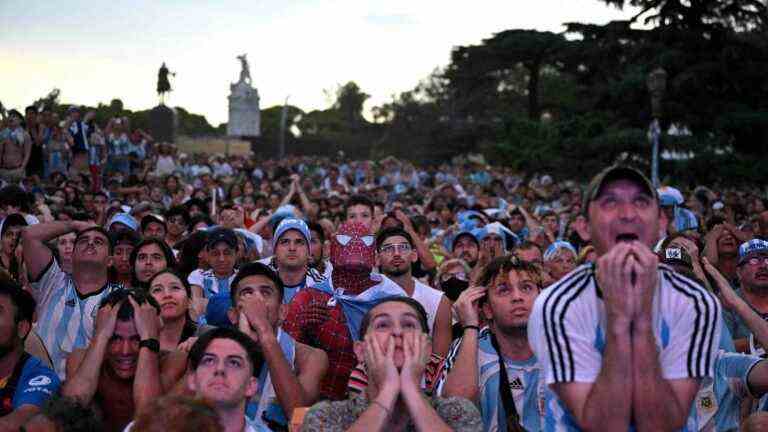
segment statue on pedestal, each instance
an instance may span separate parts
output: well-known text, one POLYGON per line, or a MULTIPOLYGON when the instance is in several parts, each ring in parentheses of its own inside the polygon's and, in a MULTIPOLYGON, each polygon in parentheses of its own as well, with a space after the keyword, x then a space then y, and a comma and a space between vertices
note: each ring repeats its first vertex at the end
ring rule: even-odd
POLYGON ((169 75, 175 76, 175 72, 170 72, 165 63, 163 62, 158 72, 157 92, 160 98, 160 104, 164 105, 165 94, 172 90, 169 79, 169 75))
POLYGON ((230 84, 229 107, 229 118, 227 126, 227 134, 230 136, 247 137, 256 137, 260 136, 260 118, 259 97, 257 89, 253 87, 251 78, 249 65, 247 59, 247 54, 243 54, 235 57, 241 62, 241 69, 238 82, 230 84))
POLYGON ((240 75, 239 82, 244 82, 250 85, 251 83, 251 78, 249 65, 247 59, 247 55, 248 54, 244 53, 236 58, 241 61, 241 70, 240 75))

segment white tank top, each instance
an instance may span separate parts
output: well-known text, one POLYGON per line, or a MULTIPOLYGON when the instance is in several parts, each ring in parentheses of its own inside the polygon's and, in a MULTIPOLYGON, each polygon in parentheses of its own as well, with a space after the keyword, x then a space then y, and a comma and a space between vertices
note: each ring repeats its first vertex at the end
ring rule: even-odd
POLYGON ((415 286, 413 295, 410 297, 412 298, 420 303, 425 309, 427 314, 430 333, 431 335, 433 332, 434 323, 440 302, 443 296, 443 292, 422 283, 415 279, 414 280, 415 286))

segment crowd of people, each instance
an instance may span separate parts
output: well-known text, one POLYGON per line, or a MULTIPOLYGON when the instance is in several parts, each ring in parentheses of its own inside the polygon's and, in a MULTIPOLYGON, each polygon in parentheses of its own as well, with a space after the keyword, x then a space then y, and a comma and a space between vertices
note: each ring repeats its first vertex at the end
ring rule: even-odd
POLYGON ((764 348, 768 343, 768 219, 764 189, 674 184, 656 187, 640 172, 621 163, 592 174, 588 184, 545 173, 521 173, 471 157, 428 168, 390 157, 377 161, 352 161, 343 157, 290 157, 271 161, 243 155, 184 154, 119 118, 97 125, 94 113, 71 107, 63 121, 52 112, 29 107, 24 114, 12 110, 0 125, 0 325, 0 431, 126 431, 442 430, 474 431, 677 430, 768 430, 768 367, 764 348))

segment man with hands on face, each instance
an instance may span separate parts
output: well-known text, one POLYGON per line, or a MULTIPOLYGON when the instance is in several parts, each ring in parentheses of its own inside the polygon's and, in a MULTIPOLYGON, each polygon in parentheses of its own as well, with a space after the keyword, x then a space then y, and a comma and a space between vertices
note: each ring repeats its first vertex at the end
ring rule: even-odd
POLYGON ((659 265, 657 257, 649 248, 657 241, 660 211, 655 189, 641 173, 628 167, 612 166, 597 175, 589 185, 583 207, 587 212, 592 241, 599 258, 596 264, 585 264, 543 292, 536 301, 529 324, 529 340, 542 366, 545 381, 554 394, 547 402, 546 416, 554 421, 556 430, 627 430, 650 431, 673 430, 684 427, 701 379, 712 376, 722 322, 720 306, 715 297, 696 282, 674 272, 670 267, 659 265))
POLYGON ((87 348, 74 350, 67 360, 67 378, 62 387, 62 395, 76 398, 82 403, 96 405, 101 412, 107 431, 120 431, 143 409, 152 401, 163 394, 159 356, 160 347, 158 339, 160 327, 159 308, 153 298, 134 291, 117 290, 103 300, 97 314, 94 336, 87 348))
POLYGON ((431 352, 426 313, 418 302, 408 297, 394 296, 381 299, 364 317, 360 329, 362 340, 354 342, 355 355, 364 361, 370 380, 365 393, 346 400, 334 402, 321 402, 313 406, 306 415, 302 427, 302 431, 400 431, 404 430, 433 431, 481 431, 482 424, 477 408, 468 400, 457 397, 427 399, 423 394, 421 386, 426 364, 431 352))
POLYGON ((320 392, 320 383, 327 369, 328 361, 325 351, 297 342, 279 327, 284 318, 287 308, 283 303, 283 284, 277 274, 266 265, 255 262, 243 266, 238 272, 231 285, 232 308, 228 313, 230 320, 239 330, 253 339, 259 347, 265 363, 258 374, 258 392, 247 405, 246 414, 249 418, 262 421, 268 425, 277 424, 286 427, 291 414, 296 407, 309 406, 317 400, 320 392))

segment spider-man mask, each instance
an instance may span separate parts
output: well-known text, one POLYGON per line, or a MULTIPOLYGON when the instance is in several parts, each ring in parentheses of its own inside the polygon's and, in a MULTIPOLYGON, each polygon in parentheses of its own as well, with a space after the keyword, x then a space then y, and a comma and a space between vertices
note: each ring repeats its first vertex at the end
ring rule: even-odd
POLYGON ((374 266, 375 252, 375 238, 370 232, 370 228, 363 224, 358 222, 347 222, 342 224, 336 234, 333 236, 330 248, 330 259, 334 268, 345 269, 371 270, 374 266))

